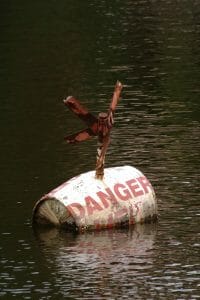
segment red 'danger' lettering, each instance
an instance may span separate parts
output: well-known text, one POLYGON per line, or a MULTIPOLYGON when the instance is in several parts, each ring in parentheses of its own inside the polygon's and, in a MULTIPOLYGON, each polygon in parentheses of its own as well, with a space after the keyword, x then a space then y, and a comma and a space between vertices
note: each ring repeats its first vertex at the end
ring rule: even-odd
POLYGON ((132 179, 126 182, 126 183, 130 189, 134 197, 138 197, 139 196, 144 195, 144 193, 142 189, 140 187, 135 179, 132 179))
POLYGON ((105 189, 106 193, 101 191, 97 192, 97 195, 98 197, 102 202, 105 208, 108 208, 110 203, 108 202, 112 202, 113 204, 117 203, 117 200, 115 196, 109 188, 107 188, 105 189))
POLYGON ((125 201, 131 199, 131 195, 129 190, 126 187, 126 186, 120 183, 116 184, 115 183, 114 190, 114 191, 118 198, 125 201))
POLYGON ((96 211, 97 210, 98 211, 102 211, 103 209, 100 205, 100 204, 95 201, 91 196, 87 196, 85 199, 86 206, 88 214, 89 215, 93 214, 95 210, 96 211))
POLYGON ((67 208, 72 216, 79 219, 83 218, 85 215, 85 210, 83 206, 81 204, 77 203, 73 203, 69 205, 68 204, 67 208))
POLYGON ((152 189, 153 191, 153 189, 150 183, 146 177, 144 176, 137 178, 137 180, 140 184, 142 187, 145 193, 149 193, 152 189))

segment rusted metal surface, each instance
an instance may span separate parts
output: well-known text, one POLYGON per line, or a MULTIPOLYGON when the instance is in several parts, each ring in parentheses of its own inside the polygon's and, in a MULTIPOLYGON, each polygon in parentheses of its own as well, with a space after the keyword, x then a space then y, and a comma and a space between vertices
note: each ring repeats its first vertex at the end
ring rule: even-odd
POLYGON ((96 171, 96 178, 102 180, 104 175, 104 168, 105 158, 106 152, 110 142, 110 129, 112 129, 108 127, 108 114, 106 113, 100 113, 98 119, 98 145, 97 152, 96 171))
POLYGON ((89 127, 74 134, 65 137, 65 140, 69 143, 74 143, 83 141, 88 139, 98 134, 98 119, 93 115, 83 106, 82 106, 78 100, 71 96, 68 97, 68 98, 64 100, 64 104, 77 116, 89 127))
POLYGON ((70 230, 74 229, 79 231, 90 230, 96 230, 106 228, 110 228, 144 222, 154 220, 157 215, 157 204, 155 194, 153 188, 148 180, 140 171, 133 167, 127 166, 122 167, 106 168, 103 180, 96 180, 94 171, 85 173, 71 179, 49 193, 37 202, 33 211, 33 222, 41 224, 50 224, 54 226, 63 226, 70 230))
POLYGON ((111 101, 109 109, 107 113, 102 112, 98 114, 98 119, 92 114, 83 106, 82 106, 78 100, 71 96, 64 100, 64 104, 88 126, 88 128, 82 130, 74 134, 70 135, 65 138, 68 143, 74 143, 84 141, 94 136, 98 136, 98 147, 97 151, 96 172, 96 178, 101 180, 103 179, 105 158, 106 152, 110 142, 110 132, 114 122, 114 114, 120 95, 122 88, 122 84, 118 81, 117 81, 111 101))

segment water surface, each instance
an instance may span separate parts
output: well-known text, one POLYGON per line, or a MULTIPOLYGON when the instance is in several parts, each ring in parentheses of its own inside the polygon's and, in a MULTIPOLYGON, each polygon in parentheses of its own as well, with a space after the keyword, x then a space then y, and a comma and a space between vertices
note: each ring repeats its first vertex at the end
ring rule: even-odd
POLYGON ((200 245, 199 173, 200 133, 199 113, 200 77, 200 8, 198 0, 166 1, 153 0, 149 1, 105 1, 56 1, 28 2, 23 0, 19 2, 1 1, 0 40, 0 136, 1 140, 0 159, 1 174, 0 262, 0 297, 8 299, 200 299, 200 269, 199 265, 200 245), (65 144, 62 137, 82 128, 83 124, 72 115, 62 103, 62 99, 69 95, 74 95, 94 113, 106 110, 117 78, 124 83, 124 88, 115 118, 115 126, 112 131, 112 140, 106 159, 107 166, 132 165, 138 168, 148 177, 155 189, 159 205, 159 222, 155 224, 140 225, 133 228, 75 235, 53 229, 47 232, 33 230, 31 224, 31 211, 36 201, 44 194, 73 176, 94 168, 96 152, 96 139, 73 147, 65 144))

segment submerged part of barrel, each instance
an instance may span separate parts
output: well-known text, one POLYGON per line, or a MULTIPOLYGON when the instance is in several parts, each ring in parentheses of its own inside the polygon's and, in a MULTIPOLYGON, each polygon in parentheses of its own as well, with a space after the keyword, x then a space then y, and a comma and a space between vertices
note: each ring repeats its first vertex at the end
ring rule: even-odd
POLYGON ((157 203, 154 191, 152 186, 148 180, 140 171, 133 167, 128 166, 109 168, 105 169, 104 180, 96 180, 94 171, 85 173, 71 179, 41 198, 36 204, 33 210, 33 223, 41 225, 46 225, 61 226, 67 229, 81 231, 89 229, 98 229, 109 228, 150 221, 157 219, 157 203))

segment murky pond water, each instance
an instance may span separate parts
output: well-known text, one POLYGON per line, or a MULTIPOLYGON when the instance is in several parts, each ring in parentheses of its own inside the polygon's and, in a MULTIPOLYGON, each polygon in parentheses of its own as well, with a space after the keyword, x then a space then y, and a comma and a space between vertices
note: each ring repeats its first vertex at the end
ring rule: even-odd
POLYGON ((7 299, 194 299, 200 299, 200 207, 199 202, 200 160, 200 114, 199 110, 200 80, 200 9, 199 0, 108 1, 104 0, 68 1, 23 1, 1 1, 0 38, 0 129, 1 147, 0 151, 1 181, 0 256, 0 297, 7 299), (73 147, 64 143, 63 136, 82 128, 82 124, 63 106, 62 99, 68 95, 74 95, 94 113, 106 110, 117 78, 124 83, 122 99, 117 109, 111 142, 106 161, 107 166, 132 165, 141 170, 150 180, 155 189, 159 205, 159 221, 155 224, 139 225, 130 229, 113 230, 75 235, 53 229, 47 232, 41 230, 33 231, 31 224, 31 211, 36 201, 44 194, 71 177, 94 168, 96 152, 96 139, 73 147))

